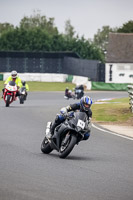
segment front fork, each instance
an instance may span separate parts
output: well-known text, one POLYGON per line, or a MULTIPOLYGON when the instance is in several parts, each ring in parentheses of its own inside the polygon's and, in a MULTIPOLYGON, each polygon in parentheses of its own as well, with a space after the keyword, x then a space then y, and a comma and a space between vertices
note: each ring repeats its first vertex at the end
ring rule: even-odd
POLYGON ((15 100, 16 93, 14 93, 6 92, 4 95, 5 102, 7 100, 7 96, 10 95, 10 101, 11 103, 14 99, 15 100))
POLYGON ((70 137, 70 130, 66 135, 62 143, 63 146, 66 145, 70 137))

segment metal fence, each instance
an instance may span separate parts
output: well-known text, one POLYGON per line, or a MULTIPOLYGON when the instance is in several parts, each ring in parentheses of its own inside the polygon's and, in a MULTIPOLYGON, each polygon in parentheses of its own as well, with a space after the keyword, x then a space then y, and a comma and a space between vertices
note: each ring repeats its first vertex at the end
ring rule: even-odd
POLYGON ((129 101, 131 111, 133 114, 133 85, 129 85, 126 87, 128 87, 129 101))
POLYGON ((100 81, 104 82, 105 80, 105 65, 103 65, 97 60, 92 60, 80 59, 80 58, 76 53, 70 52, 0 52, 0 72, 12 72, 10 71, 15 70, 21 73, 59 73, 72 75, 83 76, 87 77, 92 81, 100 81))

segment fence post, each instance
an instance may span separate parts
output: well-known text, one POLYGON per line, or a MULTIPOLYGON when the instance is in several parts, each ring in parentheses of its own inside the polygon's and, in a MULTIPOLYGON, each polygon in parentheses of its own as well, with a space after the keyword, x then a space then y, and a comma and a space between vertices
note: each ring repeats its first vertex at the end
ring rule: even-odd
POLYGON ((127 86, 129 95, 129 100, 130 108, 133 114, 133 85, 129 85, 127 86))

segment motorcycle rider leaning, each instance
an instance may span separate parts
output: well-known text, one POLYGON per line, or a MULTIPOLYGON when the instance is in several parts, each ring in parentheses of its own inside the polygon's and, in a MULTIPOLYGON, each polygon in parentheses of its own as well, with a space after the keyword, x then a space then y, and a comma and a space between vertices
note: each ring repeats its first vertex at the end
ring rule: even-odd
MULTIPOLYGON (((2 90, 4 95, 4 89, 6 85, 9 81, 14 81, 16 84, 18 89, 22 87, 22 83, 20 77, 18 77, 17 71, 12 71, 11 74, 12 75, 8 77, 4 83, 4 88, 2 90)), ((19 90, 18 92, 17 90, 16 96, 20 96, 19 90)))
MULTIPOLYGON (((85 96, 83 97, 82 97, 79 103, 75 103, 63 108, 60 110, 61 114, 57 114, 54 122, 52 126, 51 125, 50 123, 47 124, 46 133, 51 136, 49 137, 51 138, 54 133, 55 128, 64 121, 65 121, 66 118, 68 114, 68 112, 73 111, 80 110, 78 111, 85 112, 87 114, 88 118, 88 123, 90 123, 92 116, 92 112, 90 108, 92 104, 92 101, 90 97, 89 96, 85 96)), ((88 126, 88 129, 84 136, 83 140, 87 140, 89 138, 90 134, 90 129, 88 126)))

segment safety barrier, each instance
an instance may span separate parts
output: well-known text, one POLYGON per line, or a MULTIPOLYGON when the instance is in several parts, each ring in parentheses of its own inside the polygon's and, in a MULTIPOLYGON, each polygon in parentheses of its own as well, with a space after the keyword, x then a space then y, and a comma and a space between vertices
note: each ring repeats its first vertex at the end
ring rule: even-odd
POLYGON ((127 88, 128 84, 126 83, 110 83, 100 82, 96 82, 92 81, 92 88, 90 89, 94 90, 98 90, 113 91, 127 91, 127 88))
MULTIPOLYGON (((64 74, 55 73, 57 74, 51 73, 18 73, 19 77, 23 80, 27 81, 31 81, 48 82, 71 82, 77 85, 81 85, 81 84, 85 86, 87 90, 91 90, 91 83, 92 82, 88 81, 88 77, 76 76, 64 74)), ((11 72, 7 73, 3 73, 3 80, 5 81, 11 74, 11 72)))
POLYGON ((129 102, 131 111, 133 114, 133 85, 129 85, 127 86, 129 95, 129 102))
POLYGON ((3 74, 0 73, 0 81, 3 81, 3 74))

